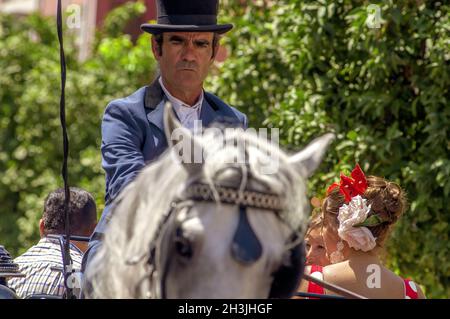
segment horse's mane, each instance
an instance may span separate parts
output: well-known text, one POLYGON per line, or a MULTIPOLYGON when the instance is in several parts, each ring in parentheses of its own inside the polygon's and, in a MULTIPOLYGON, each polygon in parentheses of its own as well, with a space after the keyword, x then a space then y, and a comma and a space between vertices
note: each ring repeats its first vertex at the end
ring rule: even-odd
MULTIPOLYGON (((144 267, 149 255, 150 243, 158 230, 164 215, 168 212, 171 202, 187 183, 189 175, 182 165, 175 161, 168 150, 160 159, 145 167, 135 180, 124 189, 117 200, 113 215, 105 235, 104 242, 87 269, 86 276, 93 287, 94 295, 87 297, 106 298, 145 298, 143 285, 148 284, 148 267, 144 267)), ((235 130, 219 130, 224 138, 224 144, 217 143, 218 128, 206 130, 202 136, 202 142, 206 147, 207 156, 203 163, 202 170, 203 179, 213 188, 217 174, 230 167, 237 167, 254 181, 269 187, 271 192, 283 195, 287 205, 282 217, 294 229, 299 230, 302 235, 305 231, 307 206, 305 194, 305 182, 288 162, 288 156, 275 145, 251 132, 235 130), (274 176, 261 173, 261 167, 268 158, 279 160, 279 168, 274 176), (242 151, 247 155, 247 164, 232 164, 235 157, 242 151), (239 148, 236 143, 245 147, 239 148)), ((240 186, 244 191, 248 181, 242 180, 240 186)))

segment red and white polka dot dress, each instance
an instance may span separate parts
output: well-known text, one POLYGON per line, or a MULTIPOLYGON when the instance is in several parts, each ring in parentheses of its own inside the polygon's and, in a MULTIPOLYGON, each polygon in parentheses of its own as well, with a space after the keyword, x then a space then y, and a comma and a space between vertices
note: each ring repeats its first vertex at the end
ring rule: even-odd
POLYGON ((418 299, 418 292, 416 284, 411 280, 409 279, 404 279, 405 291, 405 299, 418 299))
MULTIPOLYGON (((310 276, 320 280, 323 280, 323 266, 313 265, 311 267, 310 276)), ((324 288, 316 283, 310 282, 308 284, 308 293, 311 293, 324 295, 325 293, 324 288)), ((319 298, 310 297, 307 299, 317 299, 319 298)))

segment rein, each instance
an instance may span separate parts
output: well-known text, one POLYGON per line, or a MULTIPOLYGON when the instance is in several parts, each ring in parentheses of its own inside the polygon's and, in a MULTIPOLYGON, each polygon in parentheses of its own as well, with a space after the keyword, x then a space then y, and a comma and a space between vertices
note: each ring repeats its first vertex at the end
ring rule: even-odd
MULTIPOLYGON (((328 290, 332 291, 350 299, 368 299, 365 297, 350 291, 341 287, 313 277, 307 274, 303 274, 303 278, 309 281, 317 284, 328 290)), ((336 298, 334 295, 332 298, 336 298)), ((318 296, 322 296, 324 295, 320 295, 318 296)))

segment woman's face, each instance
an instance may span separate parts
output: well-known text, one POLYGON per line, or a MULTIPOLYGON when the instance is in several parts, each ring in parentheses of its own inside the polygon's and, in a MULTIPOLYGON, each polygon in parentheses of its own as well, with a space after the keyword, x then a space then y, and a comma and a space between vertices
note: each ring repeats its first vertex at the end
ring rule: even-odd
POLYGON ((306 265, 315 265, 326 266, 330 264, 330 263, 326 255, 325 245, 324 244, 323 239, 321 235, 320 228, 315 228, 308 233, 305 239, 306 247, 306 265))

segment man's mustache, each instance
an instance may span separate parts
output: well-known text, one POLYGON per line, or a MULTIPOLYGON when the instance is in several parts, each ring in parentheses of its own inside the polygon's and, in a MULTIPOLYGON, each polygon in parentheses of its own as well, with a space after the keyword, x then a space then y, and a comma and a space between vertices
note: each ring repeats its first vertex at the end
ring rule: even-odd
POLYGON ((190 61, 180 61, 180 62, 176 64, 176 69, 179 70, 187 69, 192 70, 198 70, 198 64, 196 62, 190 61))

